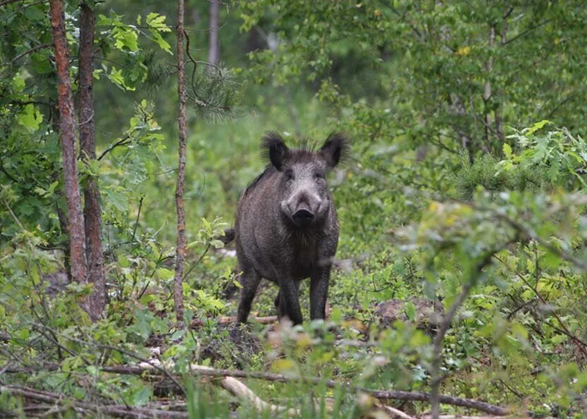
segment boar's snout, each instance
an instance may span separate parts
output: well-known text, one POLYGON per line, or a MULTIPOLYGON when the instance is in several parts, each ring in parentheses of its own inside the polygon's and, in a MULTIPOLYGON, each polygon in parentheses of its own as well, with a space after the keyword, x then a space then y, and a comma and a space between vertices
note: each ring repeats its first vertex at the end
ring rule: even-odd
POLYGON ((293 214, 292 219, 294 223, 300 226, 306 226, 310 224, 311 224, 315 217, 315 215, 310 211, 306 209, 299 209, 293 214))
POLYGON ((302 228, 307 227, 317 222, 323 217, 324 209, 325 209, 324 200, 312 193, 304 192, 295 194, 289 199, 282 203, 282 210, 295 226, 302 228))

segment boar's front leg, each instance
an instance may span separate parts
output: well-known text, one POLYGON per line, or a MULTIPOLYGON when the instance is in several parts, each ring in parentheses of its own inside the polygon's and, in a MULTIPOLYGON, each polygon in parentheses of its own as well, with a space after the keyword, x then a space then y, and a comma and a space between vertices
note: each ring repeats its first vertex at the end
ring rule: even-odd
POLYGON ((320 319, 325 319, 326 315, 325 311, 328 294, 331 266, 324 266, 316 269, 311 275, 310 296, 310 316, 311 320, 320 319))
POLYGON ((303 322, 303 318, 299 302, 299 282, 289 278, 281 280, 279 293, 276 302, 278 314, 280 318, 287 316, 291 320, 294 325, 300 324, 303 322))
POLYGON ((240 303, 238 308, 237 319, 237 323, 246 323, 251 309, 252 302, 255 296, 259 284, 261 280, 261 276, 252 268, 248 268, 243 270, 240 280, 242 286, 240 303))

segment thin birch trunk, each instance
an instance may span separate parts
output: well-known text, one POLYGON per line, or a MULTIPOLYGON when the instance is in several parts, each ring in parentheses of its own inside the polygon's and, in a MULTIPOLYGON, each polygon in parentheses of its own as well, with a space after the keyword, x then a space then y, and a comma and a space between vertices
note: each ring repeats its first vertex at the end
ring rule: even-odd
POLYGON ((185 215, 183 197, 185 177, 186 153, 186 140, 187 136, 186 121, 186 114, 187 98, 185 74, 184 37, 184 0, 178 0, 177 48, 178 74, 179 116, 178 118, 179 134, 179 155, 176 194, 175 194, 177 214, 177 234, 176 261, 174 281, 174 300, 177 323, 179 327, 183 327, 184 322, 183 319, 184 308, 183 301, 183 286, 184 264, 186 249, 185 226, 185 215))
POLYGON ((220 0, 210 0, 210 23, 209 32, 210 36, 209 41, 209 53, 208 62, 211 64, 217 65, 220 58, 220 49, 218 32, 219 28, 219 20, 220 0))
MULTIPOLYGON (((95 133, 93 93, 93 57, 95 22, 95 12, 85 1, 81 3, 80 24, 79 69, 79 124, 81 155, 85 163, 96 159, 95 140, 95 133)), ((90 316, 94 321, 103 316, 106 300, 104 262, 104 255, 102 245, 102 226, 100 196, 97 180, 90 177, 83 188, 84 198, 84 213, 86 241, 86 250, 88 273, 88 282, 93 283, 93 291, 89 298, 90 308, 90 316)))

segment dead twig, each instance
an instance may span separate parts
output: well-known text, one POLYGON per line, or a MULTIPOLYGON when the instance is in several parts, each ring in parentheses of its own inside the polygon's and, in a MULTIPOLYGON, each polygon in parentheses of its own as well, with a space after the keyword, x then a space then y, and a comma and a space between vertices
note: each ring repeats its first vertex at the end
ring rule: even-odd
POLYGON ((114 143, 101 153, 99 157, 96 159, 99 161, 107 154, 114 149, 119 146, 123 146, 127 145, 131 143, 130 136, 132 135, 128 134, 122 138, 118 141, 114 143))

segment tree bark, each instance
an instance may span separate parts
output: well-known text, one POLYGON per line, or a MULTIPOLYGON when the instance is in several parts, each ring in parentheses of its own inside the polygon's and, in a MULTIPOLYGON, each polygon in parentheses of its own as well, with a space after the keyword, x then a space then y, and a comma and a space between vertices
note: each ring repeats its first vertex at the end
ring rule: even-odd
POLYGON ((185 177, 186 153, 186 140, 187 136, 186 121, 187 94, 186 90, 185 69, 184 42, 184 17, 185 13, 184 0, 178 0, 177 48, 178 74, 179 116, 178 118, 179 134, 179 152, 177 181, 176 194, 175 194, 177 214, 177 234, 176 261, 174 281, 174 300, 177 323, 180 328, 184 326, 183 317, 184 309, 183 302, 183 286, 184 264, 186 249, 185 226, 185 215, 183 197, 185 177))
POLYGON ((219 18, 220 0, 210 0, 210 24, 209 31, 210 35, 209 42, 209 54, 208 61, 210 64, 217 65, 220 57, 220 49, 218 33, 219 27, 219 18))
MULTIPOLYGON (((79 69, 79 126, 81 153, 82 159, 86 163, 96 159, 95 140, 95 133, 93 93, 93 55, 95 24, 95 12, 85 0, 81 5, 80 22, 79 69)), ((104 262, 104 255, 102 245, 102 226, 100 196, 96 178, 89 177, 86 184, 83 188, 84 198, 84 212, 86 243, 86 252, 88 272, 88 282, 93 284, 93 291, 89 298, 90 316, 93 320, 99 319, 103 314, 106 302, 104 262)))
MULTIPOLYGON (((82 211, 77 172, 76 143, 74 110, 69 71, 69 56, 65 28, 63 4, 61 0, 50 0, 50 8, 51 22, 55 51, 55 58, 58 82, 58 104, 60 116, 59 125, 59 134, 63 157, 64 189, 68 212, 68 231, 70 246, 71 275, 73 280, 79 283, 86 283, 86 264, 84 220, 82 211)), ((82 307, 89 312, 87 301, 82 301, 82 307)))

